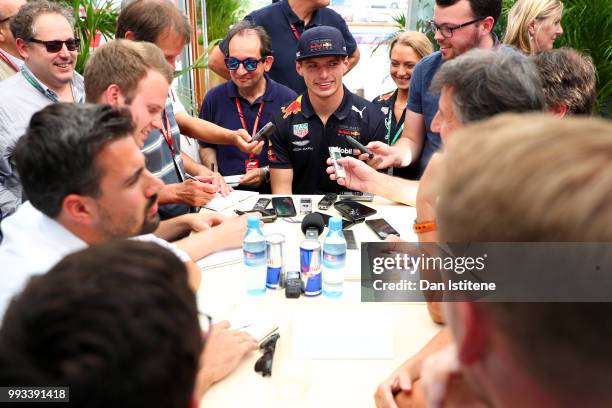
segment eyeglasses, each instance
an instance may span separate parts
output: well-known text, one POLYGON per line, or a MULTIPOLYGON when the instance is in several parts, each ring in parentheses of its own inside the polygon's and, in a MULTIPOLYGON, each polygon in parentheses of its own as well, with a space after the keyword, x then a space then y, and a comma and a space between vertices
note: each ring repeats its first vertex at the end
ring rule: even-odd
POLYGON ((5 18, 1 20, 0 19, 0 24, 2 24, 8 21, 14 17, 14 16, 15 15, 11 16, 5 18))
POLYGON ((226 57, 224 61, 226 66, 228 70, 237 70, 241 63, 248 72, 256 70, 259 63, 264 61, 265 57, 260 59, 248 58, 242 60, 232 57, 226 57))
POLYGON ((77 38, 75 38, 63 41, 59 40, 44 41, 32 38, 28 42, 43 44, 46 48, 47 52, 52 53, 56 53, 62 50, 64 43, 68 51, 78 51, 80 44, 80 40, 77 38))
POLYGON ((469 21, 465 23, 454 26, 443 25, 441 26, 437 25, 432 19, 428 23, 428 29, 434 33, 439 30, 441 34, 444 38, 450 38, 453 36, 453 32, 458 29, 465 27, 480 21, 487 17, 479 17, 479 18, 469 21))
POLYGON ((269 377, 272 373, 272 367, 273 359, 277 341, 280 337, 280 334, 276 333, 272 335, 260 345, 260 349, 264 354, 255 362, 254 370, 259 373, 264 377, 269 377))

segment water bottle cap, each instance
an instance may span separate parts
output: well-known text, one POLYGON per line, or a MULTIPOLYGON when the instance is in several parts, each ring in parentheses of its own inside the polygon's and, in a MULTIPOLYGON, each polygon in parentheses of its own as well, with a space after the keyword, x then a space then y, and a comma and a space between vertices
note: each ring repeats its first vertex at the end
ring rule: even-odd
POLYGON ((260 224, 260 220, 257 216, 253 215, 249 215, 247 219, 247 227, 250 228, 259 228, 260 224))
POLYGON ((338 231, 342 229, 342 219, 339 217, 331 217, 329 220, 329 229, 333 231, 338 231))

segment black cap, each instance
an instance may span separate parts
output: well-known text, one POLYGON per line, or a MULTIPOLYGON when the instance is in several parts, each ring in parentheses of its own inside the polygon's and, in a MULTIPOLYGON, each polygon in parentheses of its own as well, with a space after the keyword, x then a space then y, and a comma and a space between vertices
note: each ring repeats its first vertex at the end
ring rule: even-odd
POLYGON ((300 38, 296 55, 296 62, 307 58, 323 56, 348 56, 344 39, 341 33, 337 28, 328 26, 315 26, 303 32, 300 38))

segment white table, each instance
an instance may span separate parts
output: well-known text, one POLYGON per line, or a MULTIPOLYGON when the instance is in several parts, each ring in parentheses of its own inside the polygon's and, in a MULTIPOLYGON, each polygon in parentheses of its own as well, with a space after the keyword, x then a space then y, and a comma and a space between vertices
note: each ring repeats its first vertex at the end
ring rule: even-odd
MULTIPOLYGON (((222 316, 237 310, 272 319, 279 325, 280 338, 275 353, 272 378, 264 378, 254 372, 253 366, 262 353, 254 352, 245 358, 236 371, 209 390, 201 402, 201 407, 374 407, 373 396, 377 384, 389 375, 393 369, 423 346, 438 331, 438 326, 431 322, 424 303, 361 303, 359 280, 346 281, 343 296, 337 300, 323 297, 291 299, 284 298, 284 291, 267 291, 265 295, 256 297, 245 295, 241 264, 204 269, 198 299, 200 309, 214 316, 222 316), (306 313, 322 320, 343 315, 354 320, 364 314, 386 316, 392 316, 394 358, 390 359, 371 360, 357 359, 344 360, 330 359, 323 360, 297 357, 292 351, 293 321, 306 313)), ((414 208, 396 204, 377 197, 374 202, 364 204, 377 209, 379 213, 371 218, 383 217, 407 240, 416 240, 411 229, 415 214, 414 208)), ((264 225, 264 234, 282 232, 286 240, 286 269, 299 269, 299 243, 303 238, 299 224, 291 224, 278 219, 273 223, 264 225)), ((375 234, 363 223, 352 227, 358 242, 379 240, 375 234)), ((358 276, 360 266, 359 251, 353 250, 347 253, 347 267, 350 276, 358 276)), ((255 197, 235 206, 241 209, 251 208, 257 198, 255 197)), ((321 197, 312 195, 314 211, 321 197)), ((293 197, 299 213, 299 196, 293 197)), ((337 215, 333 207, 327 213, 337 215)))

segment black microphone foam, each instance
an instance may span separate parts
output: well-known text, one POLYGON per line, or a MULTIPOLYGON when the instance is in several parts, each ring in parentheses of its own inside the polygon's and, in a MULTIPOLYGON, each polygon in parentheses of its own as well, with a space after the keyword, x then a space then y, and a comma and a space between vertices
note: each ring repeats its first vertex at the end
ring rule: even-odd
POLYGON ((318 231, 318 236, 323 232, 325 225, 323 218, 320 213, 311 213, 306 215, 302 221, 301 225, 301 229, 304 234, 306 234, 306 230, 310 228, 316 228, 318 231))

